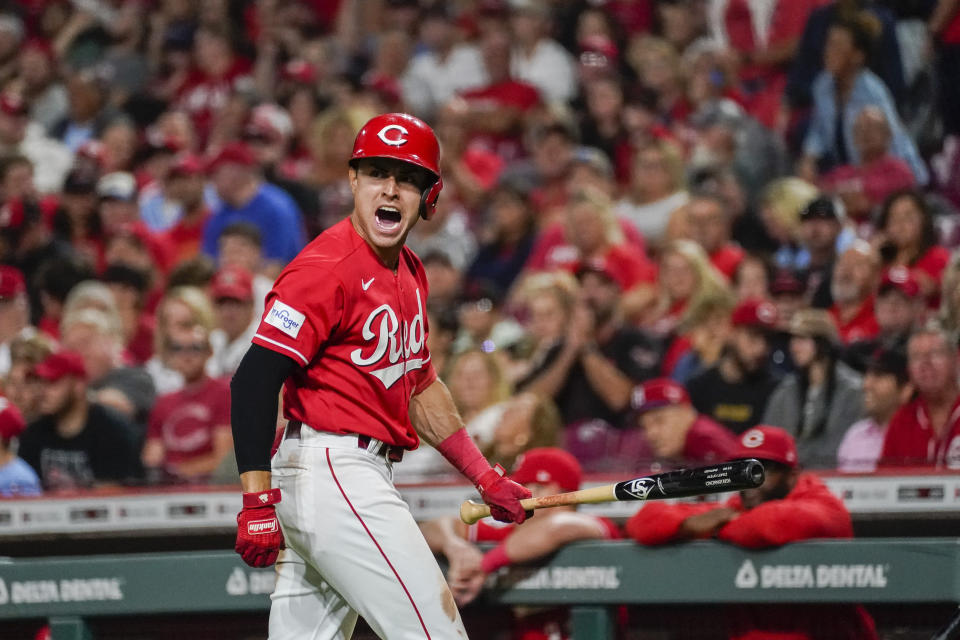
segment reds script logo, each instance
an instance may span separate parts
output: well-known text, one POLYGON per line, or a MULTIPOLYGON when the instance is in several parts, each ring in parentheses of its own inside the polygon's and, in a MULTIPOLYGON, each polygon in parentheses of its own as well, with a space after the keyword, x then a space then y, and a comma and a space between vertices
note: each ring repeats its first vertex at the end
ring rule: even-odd
POLYGON ((407 143, 407 138, 401 136, 408 136, 408 130, 403 126, 396 124, 392 124, 384 127, 377 133, 378 138, 384 143, 391 146, 401 146, 407 143), (392 137, 388 137, 388 133, 392 131, 398 131, 399 135, 392 137))
POLYGON ((363 348, 356 349, 350 353, 351 362, 361 367, 383 364, 385 358, 389 364, 381 368, 366 371, 382 382, 387 390, 407 372, 419 369, 429 362, 429 358, 411 357, 420 354, 425 342, 425 332, 421 297, 418 289, 416 289, 417 313, 409 324, 405 322, 401 326, 396 314, 389 304, 383 304, 373 310, 364 323, 362 331, 362 338, 368 342, 377 337, 376 346, 368 355, 364 355, 363 348))

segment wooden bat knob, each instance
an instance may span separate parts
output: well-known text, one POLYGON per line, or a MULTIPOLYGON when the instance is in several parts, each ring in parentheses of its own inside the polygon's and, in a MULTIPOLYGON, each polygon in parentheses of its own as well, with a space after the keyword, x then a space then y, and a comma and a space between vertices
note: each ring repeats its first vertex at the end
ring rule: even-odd
POLYGON ((471 500, 467 500, 462 503, 460 509, 460 518, 464 523, 469 525, 473 524, 481 519, 490 515, 490 509, 488 505, 482 503, 478 503, 471 500))

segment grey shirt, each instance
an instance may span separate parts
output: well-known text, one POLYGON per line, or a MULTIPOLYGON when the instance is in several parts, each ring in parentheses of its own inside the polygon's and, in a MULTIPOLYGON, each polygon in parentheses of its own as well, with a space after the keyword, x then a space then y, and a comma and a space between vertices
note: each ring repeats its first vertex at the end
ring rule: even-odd
POLYGON ((800 398, 799 380, 796 374, 788 375, 773 392, 765 410, 763 423, 784 428, 796 438, 799 461, 807 468, 836 468, 837 450, 848 428, 863 416, 862 401, 862 377, 841 361, 835 365, 835 389, 829 406, 825 406, 826 395, 823 387, 809 389, 804 400, 800 398), (818 434, 811 433, 825 413, 827 417, 824 429, 818 434))

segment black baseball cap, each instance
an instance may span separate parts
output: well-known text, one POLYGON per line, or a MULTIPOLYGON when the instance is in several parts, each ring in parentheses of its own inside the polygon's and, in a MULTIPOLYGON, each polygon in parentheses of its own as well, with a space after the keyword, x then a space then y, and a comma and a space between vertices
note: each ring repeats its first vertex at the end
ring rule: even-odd
POLYGON ((833 200, 827 197, 818 197, 805 206, 801 212, 800 217, 801 221, 818 219, 840 221, 840 217, 833 200))
POLYGON ((907 359, 905 354, 901 350, 882 347, 878 347, 871 355, 866 364, 866 371, 870 373, 879 374, 894 375, 897 379, 898 383, 902 384, 908 381, 907 364, 907 359))

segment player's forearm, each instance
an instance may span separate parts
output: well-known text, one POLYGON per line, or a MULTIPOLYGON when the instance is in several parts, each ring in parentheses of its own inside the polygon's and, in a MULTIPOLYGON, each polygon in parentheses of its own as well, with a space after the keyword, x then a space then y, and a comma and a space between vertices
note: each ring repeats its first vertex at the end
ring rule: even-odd
POLYGON ((462 419, 447 388, 443 382, 438 379, 420 393, 412 398, 410 408, 410 419, 415 430, 426 442, 435 447, 464 426, 462 419))
POLYGON ((604 537, 604 531, 596 521, 588 516, 574 512, 559 511, 551 513, 545 517, 533 519, 513 531, 504 542, 506 554, 513 563, 521 563, 535 560, 544 557, 573 542, 582 540, 599 539, 604 537))

